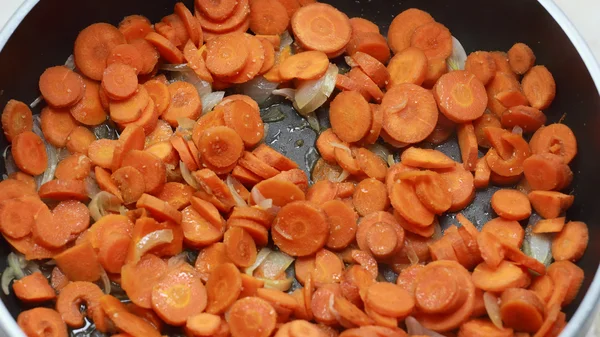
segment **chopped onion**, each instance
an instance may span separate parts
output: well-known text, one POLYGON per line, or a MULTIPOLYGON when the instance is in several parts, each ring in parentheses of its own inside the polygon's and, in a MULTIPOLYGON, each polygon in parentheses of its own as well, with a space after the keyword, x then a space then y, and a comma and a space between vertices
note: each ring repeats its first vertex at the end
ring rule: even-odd
POLYGON ((72 53, 66 60, 64 65, 68 68, 72 70, 76 69, 75 68, 75 65, 74 56, 72 53))
POLYGON ((441 227, 438 220, 436 218, 434 221, 434 232, 431 239, 438 240, 443 237, 443 235, 441 227))
POLYGON ((426 328, 417 321, 414 317, 410 316, 406 318, 405 322, 407 329, 408 334, 411 335, 419 335, 433 337, 444 337, 444 336, 434 331, 430 330, 426 328))
POLYGON ((202 113, 205 114, 213 110, 214 107, 222 101, 225 95, 225 91, 217 91, 205 95, 201 97, 202 101, 202 113))
POLYGON ((538 234, 532 232, 533 226, 542 218, 536 213, 534 213, 530 216, 528 225, 525 230, 525 238, 523 244, 523 252, 527 255, 537 260, 547 266, 552 262, 552 248, 553 234, 538 233, 538 234))
POLYGON ((184 63, 180 64, 161 64, 159 68, 161 70, 169 71, 174 72, 191 71, 187 63, 184 63))
POLYGON ((407 257, 411 264, 411 265, 415 265, 419 263, 419 258, 415 251, 410 242, 406 242, 405 245, 406 249, 406 253, 407 257))
POLYGON ((106 191, 101 191, 94 196, 88 205, 88 207, 90 214, 94 221, 98 221, 102 217, 112 212, 116 213, 119 212, 122 205, 121 201, 114 195, 106 191))
POLYGON ((351 154, 351 149, 347 146, 343 144, 335 142, 330 142, 330 145, 335 148, 338 148, 345 151, 349 154, 351 154))
POLYGON ((267 247, 263 247, 258 253, 254 263, 250 266, 245 269, 244 272, 246 274, 252 276, 254 272, 258 267, 273 251, 267 247))
POLYGON ((387 147, 383 145, 378 143, 375 143, 367 147, 368 151, 369 150, 380 157, 383 161, 387 161, 389 156, 392 155, 387 147))
POLYGON ((251 197, 254 202, 255 202, 256 206, 262 209, 263 210, 268 210, 273 207, 273 200, 271 199, 266 199, 258 189, 258 188, 254 187, 251 191, 251 197))
POLYGON ((96 179, 95 178, 94 172, 90 172, 89 176, 85 178, 84 182, 86 191, 89 198, 92 198, 102 191, 101 190, 97 183, 96 179))
POLYGON ((24 278, 25 274, 23 270, 26 266, 28 262, 22 254, 17 254, 13 252, 10 252, 7 258, 7 263, 14 271, 14 273, 17 279, 24 278))
POLYGON ((459 41, 452 35, 452 53, 447 60, 447 65, 448 71, 459 70, 464 70, 467 57, 466 51, 459 41))
POLYGON ((180 117, 176 119, 176 120, 178 124, 178 129, 182 129, 182 131, 191 130, 192 130, 194 126, 196 123, 196 121, 186 117, 180 117))
POLYGON ((195 178, 192 175, 190 171, 185 164, 181 161, 180 160, 180 165, 179 165, 181 173, 182 176, 186 183, 191 186, 195 189, 197 190, 200 188, 199 184, 195 178))
POLYGON ((290 289, 292 285, 293 281, 293 278, 289 278, 282 280, 273 280, 262 278, 258 278, 258 279, 263 281, 264 283, 264 288, 270 289, 274 289, 279 290, 284 292, 290 289))
POLYGON ((396 163, 393 155, 391 154, 389 154, 386 159, 389 167, 392 167, 396 163))
POLYGON ((13 268, 9 267, 8 267, 2 272, 1 283, 2 290, 6 296, 10 294, 10 284, 16 277, 13 268))
POLYGON ((43 101, 43 97, 41 95, 39 96, 29 105, 31 109, 35 108, 38 105, 43 101))
POLYGON ((285 30, 283 34, 280 37, 280 46, 279 50, 281 51, 282 50, 286 47, 292 45, 293 41, 293 39, 288 30, 285 30))
POLYGON ((17 167, 11 152, 11 145, 10 145, 5 148, 3 155, 5 167, 5 171, 7 175, 9 175, 18 171, 18 167, 17 167))
POLYGON ((38 189, 44 184, 54 179, 54 176, 58 162, 58 158, 56 148, 47 142, 43 138, 46 149, 48 160, 48 165, 46 171, 42 174, 35 177, 36 184, 38 189))
POLYGON ((358 66, 358 65, 350 56, 346 56, 344 57, 346 64, 347 64, 351 67, 353 68, 358 66))
POLYGON ((283 273, 285 273, 286 269, 294 262, 294 258, 282 252, 278 251, 272 251, 262 262, 259 266, 262 272, 262 276, 266 279, 274 280, 283 273))
POLYGON ((281 96, 288 100, 293 101, 294 101, 296 93, 296 90, 291 88, 284 88, 280 89, 277 89, 272 91, 273 96, 274 95, 281 96))
POLYGON ((101 279, 103 287, 103 292, 106 294, 110 294, 111 292, 111 282, 104 268, 101 268, 101 279))
POLYGON ((522 135, 523 133, 523 129, 519 126, 518 125, 513 127, 512 132, 513 134, 522 135))
POLYGON ((172 229, 162 229, 164 230, 159 230, 149 233, 141 238, 135 246, 133 258, 133 263, 137 263, 143 255, 152 249, 160 245, 172 242, 174 238, 172 229))
POLYGON ((248 206, 245 200, 240 196, 238 192, 235 188, 234 184, 237 180, 230 175, 228 175, 226 179, 226 184, 230 191, 236 203, 236 206, 241 207, 246 207, 248 206))
POLYGON ((493 324, 499 329, 503 329, 503 325, 501 317, 499 303, 499 299, 493 294, 489 292, 484 292, 483 298, 485 307, 488 315, 493 324))
POLYGON ((303 81, 297 88, 294 101, 294 105, 295 107, 301 115, 305 116, 309 113, 314 111, 325 103, 335 88, 336 78, 339 71, 338 67, 336 65, 330 64, 328 69, 324 76, 318 79, 313 80, 303 81))
POLYGON ((171 268, 178 266, 183 263, 186 263, 187 259, 187 252, 183 252, 171 257, 167 262, 168 263, 168 267, 171 268))
POLYGON ((278 87, 279 83, 271 82, 266 79, 262 76, 259 76, 239 86, 239 89, 241 93, 250 97, 256 101, 259 105, 264 103, 271 95, 276 88, 278 87))
POLYGON ((330 181, 338 183, 340 183, 344 181, 350 176, 350 172, 346 170, 343 170, 339 175, 338 177, 334 179, 330 179, 330 181))
POLYGON ((314 112, 313 112, 306 114, 306 118, 311 128, 312 129, 317 132, 320 132, 320 124, 314 112))

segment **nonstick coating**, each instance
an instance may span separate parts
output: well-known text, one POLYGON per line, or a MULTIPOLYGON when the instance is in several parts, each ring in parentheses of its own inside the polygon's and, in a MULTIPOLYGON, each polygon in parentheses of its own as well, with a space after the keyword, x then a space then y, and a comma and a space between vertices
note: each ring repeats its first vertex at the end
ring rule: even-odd
MULTIPOLYGON (((600 98, 591 77, 575 47, 549 13, 536 0, 512 0, 496 1, 466 0, 455 1, 443 0, 325 0, 351 17, 360 16, 376 22, 384 34, 394 16, 407 8, 414 7, 427 11, 438 21, 447 26, 455 37, 459 39, 468 53, 477 50, 507 50, 516 42, 524 42, 533 49, 537 57, 536 63, 547 66, 554 76, 557 86, 557 97, 546 113, 550 122, 556 122, 565 114, 564 123, 572 128, 577 137, 579 153, 571 165, 575 176, 572 189, 576 201, 567 214, 568 218, 586 222, 589 226, 591 243, 585 255, 578 264, 585 270, 586 278, 577 298, 567 309, 569 317, 574 313, 591 283, 600 261, 600 246, 593 243, 600 241, 600 209, 597 205, 600 180, 600 131, 600 98)), ((16 30, 0 54, 0 108, 11 98, 32 102, 39 94, 37 85, 39 76, 47 67, 62 64, 71 53, 77 33, 87 25, 97 22, 108 22, 116 25, 127 14, 143 14, 156 23, 164 16, 173 12, 175 1, 115 0, 88 1, 76 0, 43 0, 36 5, 16 30)), ((287 119, 270 125, 267 143, 298 162, 307 172, 318 154, 311 148, 317 134, 285 104, 281 109, 287 113, 287 119), (300 147, 298 140, 304 140, 300 147)), ((480 227, 494 214, 489 205, 490 190, 477 193, 476 201, 463 212, 480 227)), ((15 297, 2 294, 1 299, 15 318, 22 308, 15 297)), ((453 141, 438 147, 456 160, 460 160, 459 150, 453 141)), ((9 245, 2 239, 0 243, 0 271, 5 268, 9 245)), ((322 125, 328 125, 326 108, 319 115, 322 125)), ((441 221, 445 228, 454 220, 452 215, 441 221)), ((2 135, 0 150, 8 144, 2 135)), ((185 1, 189 8, 193 7, 191 1, 185 1)), ((0 172, 4 174, 4 165, 0 165, 0 172)))

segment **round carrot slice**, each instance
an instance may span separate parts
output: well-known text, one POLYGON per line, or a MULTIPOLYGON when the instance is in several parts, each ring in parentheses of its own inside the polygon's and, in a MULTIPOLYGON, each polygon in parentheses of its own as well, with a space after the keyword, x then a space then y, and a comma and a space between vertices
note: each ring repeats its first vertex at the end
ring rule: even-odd
POLYGON ((335 249, 345 248, 347 246, 354 240, 357 228, 357 220, 358 218, 353 209, 340 200, 332 200, 324 203, 322 206, 323 211, 326 213, 329 224, 330 230, 329 236, 326 245, 328 248, 335 249))
POLYGON ((256 245, 253 238, 241 227, 230 227, 225 233, 223 242, 224 242, 227 254, 230 260, 238 266, 243 267, 248 267, 252 265, 256 259, 257 254, 256 249, 256 245))
POLYGON ((577 141, 573 132, 569 127, 564 124, 557 123, 542 127, 536 131, 530 141, 531 152, 535 154, 550 153, 561 156, 565 164, 569 164, 577 153, 577 141))
POLYGON ((126 40, 122 33, 115 27, 106 23, 96 23, 87 27, 79 33, 75 41, 74 52, 75 63, 77 67, 85 76, 97 81, 101 81, 104 70, 107 65, 107 59, 112 49, 118 45, 126 43, 126 40))
POLYGON ((225 263, 218 266, 211 272, 207 282, 206 283, 206 288, 208 296, 208 304, 206 311, 213 314, 220 314, 226 311, 236 300, 241 292, 242 284, 242 279, 239 271, 235 265, 231 263, 225 263))
POLYGON ((400 84, 390 89, 385 95, 382 101, 381 108, 383 111, 383 130, 396 141, 410 144, 419 142, 425 139, 435 128, 438 116, 437 105, 433 96, 429 91, 413 84, 400 84))
POLYGON ((24 131, 15 137, 12 142, 11 152, 14 159, 15 163, 20 170, 31 175, 37 175, 41 174, 46 170, 48 163, 48 159, 44 143, 40 137, 31 131, 24 131))
POLYGON ((431 314, 440 313, 447 313, 460 307, 466 298, 466 292, 461 287, 463 286, 457 283, 461 280, 455 277, 448 268, 442 265, 427 266, 419 271, 415 284, 415 296, 416 304, 421 311, 431 314))
POLYGON ((288 28, 290 19, 284 6, 277 0, 255 0, 250 2, 250 28, 255 34, 274 35, 280 35, 288 28))
POLYGON ((394 284, 385 282, 376 282, 368 287, 366 295, 366 302, 369 306, 372 309, 383 315, 394 317, 406 317, 413 310, 415 303, 412 295, 402 288, 394 284))
POLYGON ((107 65, 118 63, 125 65, 131 66, 134 70, 137 76, 139 75, 141 70, 143 70, 144 66, 144 61, 140 52, 134 45, 128 44, 124 44, 116 46, 112 49, 110 54, 107 60, 107 65))
POLYGON ((387 173, 387 165, 385 161, 380 157, 372 152, 364 148, 359 148, 356 152, 356 161, 362 172, 364 172, 368 177, 383 181, 387 173))
POLYGON ((560 261, 566 260, 573 261, 579 260, 583 255, 588 246, 589 238, 588 226, 584 222, 570 221, 564 227, 560 233, 553 239, 552 248, 552 254, 555 260, 560 261))
POLYGON ((263 45, 260 39, 255 36, 245 33, 243 33, 248 54, 247 62, 241 71, 236 75, 222 78, 224 81, 229 83, 236 84, 246 83, 255 77, 261 71, 265 58, 265 54, 263 45))
POLYGON ((103 74, 102 85, 105 92, 109 97, 115 100, 123 100, 133 95, 136 91, 138 87, 138 80, 134 67, 120 63, 113 63, 107 66, 103 74))
POLYGON ((120 168, 114 172, 111 176, 112 179, 120 190, 123 200, 124 204, 130 204, 136 202, 141 196, 145 190, 145 185, 144 178, 140 171, 130 166, 126 166, 120 168))
MULTIPOLYGON (((249 1, 247 0, 239 0, 234 5, 234 9, 226 20, 217 21, 208 19, 203 13, 196 10, 196 17, 200 23, 201 27, 206 31, 205 33, 211 32, 216 33, 223 34, 234 31, 241 26, 243 26, 246 21, 248 24, 243 31, 244 32, 249 28, 249 21, 248 16, 250 12, 249 1)), ((207 38, 205 39, 208 41, 211 39, 207 38)), ((226 0, 228 2, 231 0, 226 0)))
POLYGON ((477 51, 468 55, 465 65, 465 70, 471 73, 476 76, 479 81, 484 85, 487 85, 490 81, 496 74, 496 64, 490 53, 485 51, 477 51))
POLYGON ((359 92, 351 91, 346 91, 338 94, 331 103, 329 115, 333 132, 342 140, 346 142, 356 142, 363 138, 369 132, 372 117, 370 108, 367 102, 359 92))
POLYGON ((434 21, 425 24, 416 28, 411 38, 411 46, 421 49, 425 54, 429 60, 440 59, 447 59, 452 53, 452 36, 449 30, 443 25, 434 21))
POLYGON ((141 54, 143 62, 143 67, 140 71, 140 74, 151 74, 156 70, 156 66, 160 57, 159 51, 150 42, 145 39, 145 33, 143 37, 137 38, 128 42, 139 50, 137 51, 141 54))
POLYGON ((330 5, 322 3, 313 3, 299 9, 292 18, 291 23, 293 32, 299 43, 308 50, 318 50, 328 54, 335 53, 344 48, 348 43, 351 37, 352 29, 348 17, 337 9, 330 5))
POLYGON ((246 297, 237 301, 231 306, 227 320, 228 321, 230 330, 233 337, 269 337, 275 328, 277 319, 277 314, 273 306, 263 299, 256 297, 246 297))
POLYGON ((390 48, 396 54, 410 47, 412 36, 417 28, 421 26, 434 21, 430 14, 421 10, 413 8, 410 8, 397 15, 392 22, 389 28, 387 37, 390 48))
POLYGON ((264 126, 260 115, 260 111, 242 100, 235 100, 223 105, 223 109, 224 113, 223 116, 226 126, 235 130, 242 139, 247 148, 252 148, 262 140, 264 136, 264 126))
POLYGON ((217 22, 224 21, 232 14, 237 4, 237 2, 233 0, 220 0, 216 1, 212 0, 196 0, 195 4, 200 11, 209 19, 217 22))
POLYGON ((433 90, 434 95, 442 113, 451 120, 458 123, 463 123, 474 120, 482 116, 487 104, 487 96, 484 85, 471 73, 464 71, 453 71, 440 77, 433 90))
POLYGON ((318 78, 324 75, 329 66, 329 60, 326 54, 320 51, 306 51, 291 56, 281 63, 280 62, 279 69, 281 78, 286 81, 294 79, 309 80, 318 78))
POLYGON ((445 181, 450 193, 452 194, 452 204, 449 211, 453 212, 458 211, 466 207, 474 199, 475 195, 474 179, 473 175, 460 164, 456 164, 454 168, 444 170, 439 172, 445 181))
POLYGON ((499 329, 497 326, 488 319, 472 319, 465 322, 460 326, 459 333, 463 336, 468 337, 473 336, 483 336, 506 337, 513 336, 514 334, 512 329, 506 328, 499 329))
POLYGON ((21 312, 17 318, 17 323, 19 326, 27 336, 41 336, 42 333, 48 336, 59 337, 68 336, 67 326, 58 312, 52 309, 42 307, 38 307, 21 312))
POLYGON ((422 227, 427 227, 434 221, 434 213, 427 209, 419 199, 416 193, 414 185, 406 180, 402 180, 397 182, 396 182, 392 188, 390 196, 391 203, 395 210, 402 215, 402 217, 412 223, 422 227))
POLYGON ((47 68, 40 77, 39 82, 40 91, 46 102, 52 106, 59 108, 70 107, 77 103, 83 96, 85 87, 81 76, 65 66, 54 66, 56 67, 47 68))
POLYGON ((135 121, 141 116, 143 111, 147 106, 150 98, 147 91, 143 85, 137 85, 137 92, 127 99, 120 101, 111 101, 109 105, 110 115, 111 119, 118 123, 126 123, 135 121))
POLYGON ((2 113, 2 128, 6 137, 9 142, 18 134, 25 131, 31 131, 33 127, 33 122, 32 113, 29 107, 25 103, 10 99, 6 105, 2 113))
POLYGON ((240 33, 236 33, 234 34, 226 34, 208 41, 207 45, 206 66, 210 72, 216 76, 224 77, 237 75, 244 67, 248 61, 248 51, 246 47, 244 34, 240 33))
POLYGON ((272 237, 275 244, 284 252, 293 256, 306 256, 314 253, 324 246, 329 234, 329 224, 327 221, 326 214, 317 206, 309 202, 303 201, 296 201, 283 206, 277 215, 272 226, 272 237))
POLYGON ((174 13, 179 17, 183 24, 193 44, 198 45, 203 45, 202 36, 202 32, 199 23, 190 11, 183 3, 180 2, 175 5, 174 9, 174 13))
MULTIPOLYGON (((385 253, 381 256, 391 255, 400 251, 404 245, 404 231, 394 217, 394 216, 387 212, 383 211, 375 212, 363 217, 359 223, 358 230, 356 233, 356 240, 361 250, 376 255, 380 248, 376 246, 376 241, 381 241, 386 239, 380 237, 380 240, 372 239, 370 244, 369 240, 369 236, 372 231, 371 228, 377 225, 378 228, 374 229, 372 234, 377 235, 377 232, 386 232, 392 234, 388 229, 393 229, 396 243, 390 254, 385 253), (374 251, 370 250, 372 246, 374 251)), ((381 251, 389 250, 390 244, 388 249, 382 249, 381 251)))
POLYGON ((351 56, 358 52, 366 53, 376 59, 383 64, 387 63, 390 58, 390 50, 388 46, 386 38, 378 32, 359 32, 353 34, 346 47, 347 54, 351 56))
POLYGON ((92 126, 100 124, 106 121, 107 113, 106 115, 105 109, 102 105, 99 94, 100 86, 97 82, 84 78, 83 80, 85 84, 85 91, 82 99, 76 104, 70 108, 70 113, 74 119, 83 124, 92 126))
POLYGON ((207 296, 206 289, 191 266, 184 264, 179 267, 172 269, 159 280, 154 286, 152 292, 152 307, 159 317, 169 324, 174 325, 184 325, 188 318, 194 316, 203 312, 207 304, 207 296))
POLYGON ((356 210, 362 217, 372 213, 386 210, 389 206, 390 202, 388 198, 387 188, 383 183, 373 178, 369 178, 361 181, 356 187, 352 197, 353 204, 356 210))
POLYGON ((141 15, 129 15, 122 20, 119 24, 118 28, 129 42, 136 39, 143 39, 147 33, 153 31, 153 29, 149 19, 141 15))
POLYGON ((235 164, 242 155, 244 148, 244 144, 241 138, 233 129, 223 126, 217 126, 206 129, 203 133, 197 144, 199 150, 203 161, 213 166, 220 168, 228 167, 235 164))
MULTIPOLYGON (((298 186, 291 182, 277 179, 266 179, 254 186, 253 190, 256 188, 265 199, 271 199, 274 206, 282 207, 292 202, 297 201, 305 200, 305 194, 298 186)), ((250 204, 255 204, 256 200, 251 196, 250 204)))
POLYGON ((527 196, 519 191, 510 189, 502 189, 497 191, 492 195, 491 202, 491 206, 498 215, 508 220, 522 220, 528 218, 531 214, 531 206, 527 196))
POLYGON ((162 115, 162 118, 172 126, 175 127, 179 125, 178 118, 187 118, 195 120, 199 117, 202 111, 202 102, 196 88, 190 83, 182 81, 178 81, 169 85, 168 89, 170 96, 170 103, 166 110, 162 115))
POLYGON ((395 55, 390 61, 387 67, 390 77, 387 87, 388 90, 397 85, 404 83, 409 83, 419 85, 421 85, 425 79, 427 72, 427 57, 423 51, 415 47, 409 47, 395 55))
POLYGON ((482 228, 481 232, 488 232, 494 235, 502 241, 516 247, 520 247, 523 241, 524 237, 524 231, 521 226, 517 221, 511 220, 506 220, 502 218, 494 218, 486 223, 482 228))
POLYGON ((500 311, 503 324, 510 328, 531 333, 537 332, 543 323, 543 315, 545 311, 544 305, 535 293, 531 290, 516 288, 510 288, 502 293, 500 311))
POLYGON ((35 217, 40 210, 46 206, 38 197, 30 196, 24 196, 17 198, 4 200, 1 204, 0 213, 0 229, 4 235, 14 239, 20 239, 28 236, 31 232, 35 225, 35 217))
POLYGON ((435 173, 436 174, 417 176, 415 180, 415 191, 418 198, 425 207, 437 214, 441 214, 449 209, 452 205, 452 194, 447 186, 446 182, 439 174, 435 173))
POLYGON ((496 269, 493 269, 485 263, 480 264, 473 270, 472 279, 476 287, 485 291, 501 292, 509 288, 520 287, 526 287, 530 282, 530 276, 520 267, 508 261, 502 261, 496 269))

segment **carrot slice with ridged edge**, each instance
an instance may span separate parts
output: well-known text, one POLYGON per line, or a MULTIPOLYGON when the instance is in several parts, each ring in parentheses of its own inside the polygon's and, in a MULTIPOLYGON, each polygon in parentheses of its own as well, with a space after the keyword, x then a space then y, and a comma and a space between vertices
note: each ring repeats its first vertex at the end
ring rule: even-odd
POLYGON ((76 66, 85 76, 98 81, 102 80, 102 75, 107 65, 106 62, 111 50, 118 45, 126 43, 124 35, 115 27, 106 23, 95 23, 82 30, 78 35, 75 41, 74 52, 73 51, 76 66))
POLYGON ((296 11, 291 21, 292 30, 299 43, 308 50, 319 50, 331 56, 344 48, 349 41, 351 36, 352 30, 348 17, 337 9, 330 5, 321 3, 315 3, 304 6, 296 11))

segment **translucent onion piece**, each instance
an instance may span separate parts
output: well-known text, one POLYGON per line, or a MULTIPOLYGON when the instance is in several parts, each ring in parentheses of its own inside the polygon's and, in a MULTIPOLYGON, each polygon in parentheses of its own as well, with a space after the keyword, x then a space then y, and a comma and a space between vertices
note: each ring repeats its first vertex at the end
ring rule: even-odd
POLYGON ((111 292, 111 282, 104 268, 101 268, 101 279, 103 287, 102 288, 104 293, 106 294, 110 294, 111 292))
POLYGON ((32 109, 39 105, 42 101, 43 103, 43 98, 41 95, 39 96, 31 103, 30 103, 29 107, 32 109))
POLYGON ((411 264, 411 265, 415 265, 419 263, 419 258, 414 249, 410 243, 411 242, 406 242, 405 245, 406 249, 406 253, 407 257, 411 264))
POLYGON ((181 161, 180 160, 180 165, 179 165, 181 173, 182 176, 186 183, 191 186, 195 189, 198 190, 200 187, 198 183, 194 177, 192 176, 190 171, 185 164, 181 161))
POLYGON ((434 331, 430 330, 426 328, 417 321, 414 317, 410 316, 406 318, 405 322, 407 329, 408 334, 411 335, 420 335, 434 337, 444 337, 444 336, 434 331))
POLYGON ((94 221, 98 221, 102 217, 112 212, 116 213, 121 211, 122 203, 117 197, 110 193, 105 191, 101 191, 94 196, 88 205, 88 207, 90 214, 94 221))
POLYGON ((180 117, 176 120, 178 124, 178 129, 187 130, 192 130, 194 126, 196 123, 196 121, 186 117, 180 117))
POLYGON ((161 70, 169 71, 174 72, 191 71, 191 70, 187 64, 185 63, 181 64, 163 64, 158 68, 161 70))
POLYGON ((267 80, 262 76, 260 76, 255 78, 250 81, 243 84, 239 87, 241 93, 250 97, 256 101, 259 105, 264 103, 271 95, 276 88, 278 87, 279 83, 271 82, 267 80))
POLYGON ((90 175, 90 176, 86 177, 84 181, 87 194, 89 198, 92 198, 101 192, 101 191, 94 176, 90 175))
POLYGON ((42 185, 48 182, 54 178, 54 176, 58 162, 58 158, 56 148, 47 142, 43 139, 46 149, 48 160, 48 165, 46 171, 42 174, 35 177, 36 184, 38 188, 42 185))
POLYGON ((290 34, 288 30, 287 30, 281 35, 280 40, 280 49, 278 50, 282 50, 286 47, 292 45, 293 41, 293 39, 290 34))
POLYGON ((75 68, 74 56, 72 53, 66 60, 64 65, 68 68, 72 70, 76 69, 75 68))
POLYGON ((136 245, 134 251, 133 263, 137 263, 143 255, 152 249, 162 244, 171 243, 174 237, 172 229, 164 229, 162 230, 158 230, 150 233, 141 238, 136 245))
POLYGON ((383 161, 387 161, 389 156, 391 155, 389 149, 385 146, 381 144, 377 143, 370 145, 366 148, 369 150, 380 157, 383 161))
POLYGON ((330 145, 335 148, 338 148, 345 151, 350 154, 351 154, 351 151, 349 147, 343 144, 335 142, 330 142, 330 145))
POLYGON ((330 181, 338 183, 340 183, 344 181, 350 176, 350 172, 343 170, 339 175, 338 177, 334 179, 330 179, 330 181))
MULTIPOLYGON (((65 147, 63 148, 58 148, 56 152, 57 154, 57 160, 60 161, 70 156, 71 154, 69 150, 65 147)), ((84 159, 85 161, 85 157, 80 155, 78 164, 83 164, 81 163, 84 159)))
POLYGON ((264 210, 269 210, 272 206, 273 208, 272 199, 266 199, 262 194, 257 188, 253 188, 251 191, 251 195, 252 199, 256 204, 258 207, 264 210))
POLYGON ((258 253, 255 261, 251 266, 247 267, 244 271, 245 274, 252 276, 257 267, 273 252, 270 248, 264 247, 258 253))
POLYGON ((234 186, 234 184, 237 180, 230 175, 228 175, 226 179, 226 184, 230 191, 236 203, 236 206, 241 207, 246 207, 248 206, 245 200, 241 197, 237 191, 234 186))
POLYGON ((283 274, 290 265, 294 262, 294 258, 282 252, 278 251, 272 251, 262 262, 259 266, 263 273, 264 278, 272 280, 283 274))
POLYGON ((467 57, 465 50, 459 41, 453 35, 452 40, 452 53, 447 60, 447 65, 448 71, 459 70, 464 70, 467 57))
POLYGON ((434 220, 434 232, 432 236, 433 239, 435 240, 439 240, 443 235, 441 227, 439 223, 440 222, 436 220, 434 220))
POLYGON ((272 91, 272 94, 277 96, 281 96, 288 100, 293 101, 294 101, 295 98, 296 90, 291 88, 284 88, 280 89, 277 89, 272 91))
POLYGON ((217 91, 208 94, 202 97, 202 113, 205 114, 213 110, 213 108, 223 100, 225 93, 224 91, 217 91))
POLYGON ((264 283, 264 288, 271 289, 276 289, 284 292, 290 289, 292 285, 293 281, 293 279, 292 278, 288 278, 283 280, 273 280, 262 278, 258 278, 258 279, 263 281, 264 283))
POLYGON ((523 133, 523 129, 519 126, 518 125, 513 127, 512 132, 513 134, 522 135, 523 133))
POLYGON ((391 154, 389 154, 386 159, 389 167, 393 166, 396 163, 393 155, 391 154))
POLYGON ((498 328, 503 330, 503 324, 501 318, 499 303, 499 299, 493 294, 489 292, 484 292, 483 298, 485 307, 488 315, 493 324, 498 328))
POLYGON ((3 271, 2 275, 1 280, 0 280, 3 293, 6 295, 10 295, 10 284, 16 277, 14 271, 14 269, 9 266, 3 271))
POLYGON ((17 167, 11 152, 11 145, 10 145, 5 148, 3 155, 5 167, 6 174, 9 175, 13 173, 18 171, 18 167, 17 167))
POLYGON ((306 114, 306 118, 311 128, 312 129, 317 132, 320 132, 320 124, 314 112, 313 112, 306 114))
POLYGON ((172 78, 170 82, 183 81, 190 83, 194 85, 200 97, 202 97, 212 92, 211 84, 199 78, 196 73, 192 71, 188 68, 188 70, 179 70, 173 74, 172 78))
POLYGON ((265 142, 267 137, 268 137, 269 128, 269 124, 265 123, 263 123, 264 133, 263 132, 263 137, 260 142, 261 144, 265 142))
POLYGON ((303 81, 297 88, 294 101, 295 102, 295 106, 299 113, 304 116, 309 113, 314 111, 324 103, 325 103, 334 90, 336 79, 339 70, 336 65, 330 64, 328 69, 324 76, 318 79, 313 80, 303 81))
POLYGON ((17 254, 13 252, 12 252, 8 255, 7 260, 7 264, 13 269, 15 277, 18 279, 23 278, 25 275, 23 268, 25 268, 27 264, 27 260, 25 258, 22 254, 17 254))
POLYGON ((552 246, 553 234, 537 234, 532 232, 533 226, 542 218, 537 213, 533 213, 529 218, 529 222, 525 230, 525 237, 522 249, 525 254, 537 260, 547 266, 552 262, 552 246))
POLYGON ((349 56, 345 56, 344 59, 346 63, 347 64, 351 67, 355 67, 359 65, 349 56))

